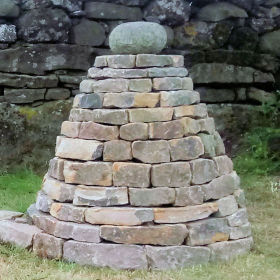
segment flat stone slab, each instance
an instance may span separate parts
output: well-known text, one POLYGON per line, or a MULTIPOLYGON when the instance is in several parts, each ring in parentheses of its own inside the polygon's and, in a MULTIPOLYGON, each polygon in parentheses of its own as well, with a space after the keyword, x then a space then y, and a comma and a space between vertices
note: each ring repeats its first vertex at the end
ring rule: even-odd
POLYGON ((19 212, 10 211, 6 210, 0 210, 0 221, 4 220, 8 220, 15 219, 15 218, 23 216, 23 213, 19 212))

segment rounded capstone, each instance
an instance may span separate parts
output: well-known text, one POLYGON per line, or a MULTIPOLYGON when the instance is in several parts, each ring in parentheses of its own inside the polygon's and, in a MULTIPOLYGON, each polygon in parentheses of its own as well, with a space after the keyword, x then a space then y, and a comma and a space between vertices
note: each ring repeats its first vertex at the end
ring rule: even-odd
POLYGON ((154 54, 158 53, 166 46, 167 40, 167 35, 164 27, 156 23, 148 22, 130 22, 118 25, 111 33, 109 39, 109 44, 112 51, 117 54, 144 54, 142 53, 150 54, 154 54))

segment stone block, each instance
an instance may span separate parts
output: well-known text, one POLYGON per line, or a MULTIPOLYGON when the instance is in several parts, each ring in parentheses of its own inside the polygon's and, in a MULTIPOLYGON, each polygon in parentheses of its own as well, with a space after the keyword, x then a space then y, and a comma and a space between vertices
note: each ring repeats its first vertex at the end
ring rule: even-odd
POLYGON ((48 175, 53 178, 57 179, 61 181, 64 181, 63 168, 64 170, 64 160, 56 157, 49 161, 49 164, 48 175))
POLYGON ((184 223, 192 221, 200 220, 208 217, 214 213, 218 211, 218 204, 216 203, 204 203, 206 204, 199 205, 182 207, 164 208, 154 208, 154 219, 155 223, 172 223, 170 224, 177 223, 184 223))
POLYGON ((73 204, 77 206, 101 206, 99 207, 108 206, 116 206, 128 204, 128 193, 127 188, 115 188, 109 187, 111 188, 99 187, 90 187, 80 186, 76 189, 74 197, 73 204))
POLYGON ((129 82, 129 87, 128 85, 129 91, 142 92, 151 92, 152 88, 152 83, 151 79, 130 79, 129 82))
POLYGON ((227 156, 226 155, 222 156, 214 157, 213 159, 217 167, 218 172, 219 176, 225 175, 230 173, 233 172, 233 165, 232 160, 227 156))
POLYGON ((150 174, 151 166, 150 164, 132 163, 125 163, 117 162, 113 164, 113 182, 114 186, 134 187, 139 188, 148 188, 150 185, 150 174))
POLYGON ((104 226, 101 226, 100 233, 101 238, 115 243, 128 244, 139 244, 162 245, 164 246, 169 245, 181 245, 184 241, 187 236, 188 231, 185 225, 181 224, 175 225, 168 225, 146 226, 112 226, 108 225, 104 226))
POLYGON ((95 80, 92 79, 88 80, 83 80, 80 85, 80 92, 85 93, 94 93, 119 92, 124 92, 128 91, 128 89, 129 81, 125 79, 115 79, 95 80))
POLYGON ((189 137, 178 139, 169 140, 171 159, 173 161, 184 160, 188 160, 195 159, 204 154, 204 148, 202 143, 199 137, 195 136, 189 136, 189 137))
POLYGON ((231 215, 236 212, 238 211, 238 205, 233 195, 231 195, 220 199, 216 201, 218 205, 219 209, 219 211, 218 212, 214 214, 216 217, 223 217, 231 215))
POLYGON ((78 207, 73 206, 72 204, 60 203, 53 203, 51 207, 50 212, 51 215, 59 220, 64 221, 78 223, 83 223, 84 221, 84 215, 86 208, 78 207))
POLYGON ((175 108, 174 113, 174 117, 176 118, 187 117, 196 118, 194 119, 204 118, 208 116, 206 104, 198 104, 196 105, 186 105, 175 108))
POLYGON ((22 104, 31 103, 38 100, 44 100, 44 96, 46 91, 46 89, 28 89, 22 88, 24 89, 19 89, 5 88, 4 91, 4 96, 6 101, 10 103, 18 104, 22 104))
POLYGON ((210 261, 215 262, 219 261, 223 261, 224 262, 229 261, 238 256, 243 255, 249 252, 251 249, 253 245, 253 241, 252 237, 234 241, 230 241, 220 242, 213 244, 212 244, 207 247, 211 250, 211 254, 210 261))
POLYGON ((121 140, 113 140, 111 141, 105 142, 104 144, 103 161, 127 161, 132 159, 131 143, 127 141, 121 140))
POLYGON ((47 234, 45 233, 40 233, 35 235, 34 240, 33 248, 33 252, 40 257, 44 258, 55 259, 61 259, 63 254, 63 248, 64 240, 47 234))
POLYGON ((65 88, 52 88, 47 90, 45 97, 46 100, 64 100, 69 98, 71 94, 70 90, 65 88))
POLYGON ((248 223, 237 227, 232 227, 230 230, 230 239, 233 240, 245 238, 251 236, 252 232, 251 231, 251 225, 248 223))
POLYGON ((215 146, 215 152, 217 156, 220 155, 224 155, 225 153, 225 147, 223 141, 223 140, 220 135, 216 130, 213 135, 214 135, 215 143, 216 141, 215 146))
POLYGON ((64 246, 64 254, 63 258, 67 261, 77 263, 81 265, 89 265, 97 267, 108 267, 112 269, 127 269, 132 270, 139 269, 143 269, 143 270, 148 268, 147 263, 146 254, 143 246, 132 245, 114 244, 95 244, 85 243, 73 241, 67 241, 64 246))
POLYGON ((0 221, 0 242, 6 243, 10 243, 16 246, 23 248, 30 248, 32 245, 34 236, 42 231, 37 228, 37 227, 31 225, 25 224, 15 223, 17 222, 7 220, 4 220, 0 221))
POLYGON ((203 184, 208 182, 212 180, 218 176, 218 172, 214 161, 206 159, 199 159, 191 161, 192 175, 192 183, 195 184, 203 184))
POLYGON ((203 133, 199 133, 198 135, 200 138, 204 146, 204 156, 207 157, 212 158, 216 156, 216 143, 214 135, 211 135, 203 133))
POLYGON ((202 119, 198 120, 198 123, 200 127, 200 131, 206 133, 213 134, 215 131, 215 123, 213 118, 204 118, 206 119, 202 119))
POLYGON ((175 190, 170 188, 164 187, 158 187, 160 188, 139 189, 133 188, 129 188, 129 196, 130 204, 133 206, 143 206, 147 207, 154 206, 158 206, 172 204, 175 202, 175 190))
POLYGON ((75 108, 90 109, 95 109, 102 108, 103 100, 103 95, 105 94, 99 93, 94 93, 96 94, 91 93, 89 94, 77 94, 74 99, 73 103, 73 107, 75 108))
POLYGON ((43 192, 48 195, 50 199, 62 202, 69 202, 73 200, 74 194, 74 193, 76 186, 74 185, 67 184, 62 181, 59 181, 50 177, 46 176, 43 181, 42 188, 43 192))
POLYGON ((129 68, 133 68, 135 67, 136 59, 135 55, 110 55, 108 56, 107 57, 108 67, 113 68, 125 68, 125 69, 129 68))
POLYGON ((156 187, 171 187, 175 188, 186 187, 190 185, 191 175, 191 171, 189 163, 185 162, 176 162, 174 163, 165 163, 157 165, 153 165, 152 167, 151 176, 151 181, 153 186, 156 187))
POLYGON ((217 242, 226 241, 229 239, 230 233, 230 229, 228 225, 227 224, 227 220, 225 219, 211 218, 200 221, 197 221, 186 224, 189 231, 189 235, 186 244, 190 246, 195 246, 211 244, 217 242))
POLYGON ((183 78, 177 77, 165 77, 163 78, 154 78, 153 81, 153 89, 156 90, 161 91, 168 90, 172 91, 177 90, 182 90, 183 88, 183 78))
POLYGON ((242 208, 246 207, 246 200, 244 191, 242 189, 239 189, 235 190, 233 194, 237 202, 239 207, 242 208))
POLYGON ((142 225, 143 223, 152 222, 154 218, 154 214, 152 208, 142 208, 114 207, 100 208, 102 207, 96 207, 92 208, 88 208, 85 212, 85 221, 91 224, 115 225, 126 226, 131 226, 142 225))
POLYGON ((76 122, 64 121, 61 126, 61 134, 68 137, 73 138, 78 138, 81 124, 80 122, 76 122))
POLYGON ((136 58, 136 67, 157 67, 172 66, 173 64, 173 60, 171 56, 165 55, 144 54, 138 54, 136 58))
POLYGON ((108 163, 102 162, 88 162, 84 163, 67 161, 64 166, 64 170, 65 182, 67 183, 80 184, 98 186, 112 186, 112 163, 106 162, 108 163))
POLYGON ((147 140, 148 138, 148 124, 144 123, 130 123, 120 127, 120 138, 130 141, 139 140, 147 140))
POLYGON ((184 77, 186 78, 182 78, 182 88, 185 90, 193 91, 194 87, 193 80, 189 77, 184 77))
POLYGON ((177 106, 188 105, 196 103, 199 103, 200 100, 199 93, 195 91, 187 90, 178 90, 176 91, 163 91, 159 93, 161 94, 160 105, 162 107, 168 107, 177 106))
POLYGON ((149 126, 149 138, 152 139, 168 139, 180 138, 184 136, 184 127, 183 123, 179 120, 173 120, 175 121, 163 122, 158 122, 150 123, 149 126))
POLYGON ((238 227, 240 226, 248 223, 248 216, 246 208, 241 208, 243 209, 239 209, 238 211, 227 217, 228 222, 229 226, 234 227, 238 227))
POLYGON ((0 42, 8 43, 12 43, 16 41, 17 39, 16 26, 14 25, 1 24, 0 27, 0 42))
POLYGON ((86 160, 95 160, 102 157, 103 149, 103 143, 93 140, 76 139, 70 138, 66 138, 58 135, 57 140, 56 147, 56 151, 55 155, 58 157, 71 159, 86 160))
POLYGON ((172 120, 174 109, 172 108, 141 108, 138 109, 132 109, 128 110, 130 123, 131 122, 153 122, 168 121, 172 120))
POLYGON ((186 68, 178 67, 166 67, 162 68, 152 67, 154 68, 149 68, 147 69, 148 75, 148 77, 154 78, 167 77, 184 77, 188 75, 188 72, 186 68))
POLYGON ((88 71, 88 77, 91 78, 97 79, 112 78, 123 78, 127 79, 140 78, 146 78, 148 75, 148 71, 145 69, 122 69, 102 68, 104 69, 97 68, 93 67, 95 68, 90 68, 88 71))
POLYGON ((184 56, 182 55, 169 55, 171 58, 173 62, 173 67, 184 67, 184 56))
POLYGON ((148 163, 156 163, 169 162, 170 160, 169 146, 167 141, 163 140, 160 140, 156 141, 136 141, 132 143, 132 152, 133 158, 140 160, 141 162, 148 163))
POLYGON ((204 194, 202 191, 200 186, 192 186, 188 187, 175 188, 176 193, 176 197, 175 201, 174 206, 181 206, 181 207, 185 206, 198 205, 203 203, 204 194))
POLYGON ((179 269, 184 268, 188 266, 200 265, 208 263, 210 258, 210 250, 205 247, 200 247, 178 246, 168 246, 160 247, 150 246, 146 246, 146 250, 150 268, 156 270, 164 270, 179 269))
POLYGON ((19 212, 4 210, 0 210, 0 221, 6 220, 10 220, 23 216, 23 213, 19 212))
POLYGON ((43 212, 49 213, 52 203, 54 203, 54 201, 46 195, 43 191, 39 191, 37 194, 36 203, 36 209, 43 212))
POLYGON ((201 186, 204 193, 204 200, 206 201, 212 199, 218 199, 233 194, 235 187, 235 182, 233 177, 229 174, 228 175, 224 175, 220 177, 216 178, 211 182, 209 184, 203 185, 201 186))
POLYGON ((112 126, 104 125, 92 122, 82 122, 80 126, 80 128, 78 137, 84 139, 96 140, 101 141, 107 141, 114 140, 118 139, 119 135, 119 128, 116 126, 112 126))
POLYGON ((107 56, 97 56, 95 59, 94 63, 94 67, 98 67, 102 68, 103 67, 107 67, 108 65, 107 56))
POLYGON ((184 136, 196 135, 200 130, 200 126, 199 125, 198 120, 196 120, 192 118, 186 117, 184 117, 180 119, 181 124, 182 123, 184 131, 184 136))

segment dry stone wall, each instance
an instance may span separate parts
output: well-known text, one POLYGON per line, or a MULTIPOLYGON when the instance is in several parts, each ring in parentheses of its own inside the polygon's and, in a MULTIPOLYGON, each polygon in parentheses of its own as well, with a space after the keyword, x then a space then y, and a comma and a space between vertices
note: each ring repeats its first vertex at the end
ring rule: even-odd
POLYGON ((168 36, 167 48, 162 52, 168 54, 179 54, 185 56, 185 65, 194 81, 195 89, 201 93, 201 101, 208 104, 209 113, 216 118, 218 128, 224 138, 231 140, 233 135, 240 134, 260 118, 259 105, 264 101, 272 101, 276 98, 271 92, 279 87, 280 80, 279 63, 280 23, 280 1, 244 0, 211 1, 155 0, 80 1, 74 0, 0 0, 0 134, 1 140, 0 159, 7 164, 12 160, 20 160, 29 161, 29 155, 36 150, 50 151, 54 144, 52 140, 59 130, 59 123, 65 119, 70 109, 71 100, 64 102, 79 93, 79 84, 86 76, 87 69, 91 67, 96 56, 110 54, 108 36, 114 27, 124 22, 144 20, 158 22, 165 26, 168 36), (12 142, 14 147, 12 153, 7 153, 7 148, 12 142))

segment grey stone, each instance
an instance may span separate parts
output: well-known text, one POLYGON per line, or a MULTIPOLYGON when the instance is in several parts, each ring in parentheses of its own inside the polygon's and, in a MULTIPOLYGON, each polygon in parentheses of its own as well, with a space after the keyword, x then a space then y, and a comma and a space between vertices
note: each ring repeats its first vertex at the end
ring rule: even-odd
POLYGON ((39 191, 37 194, 36 205, 36 209, 43 212, 49 213, 52 203, 54 203, 54 201, 46 195, 43 191, 39 191))
POLYGON ((215 146, 215 152, 217 156, 220 155, 224 155, 225 153, 225 148, 223 140, 220 135, 216 130, 214 134, 215 146))
POLYGON ((4 210, 0 210, 0 221, 4 220, 8 220, 15 219, 15 218, 23 216, 23 213, 19 212, 4 210))
POLYGON ((79 94, 75 96, 73 106, 75 108, 89 109, 93 109, 102 108, 103 98, 102 99, 102 94, 79 94))
POLYGON ((178 77, 166 77, 164 78, 154 78, 153 81, 153 89, 156 90, 166 91, 181 90, 183 89, 188 90, 193 90, 193 84, 191 79, 187 77, 182 78, 178 77))
POLYGON ((188 187, 184 187, 176 188, 176 199, 174 205, 175 206, 183 206, 198 205, 203 203, 204 194, 202 191, 200 186, 192 186, 188 187))
POLYGON ((39 100, 43 100, 45 95, 46 89, 17 89, 5 88, 4 91, 5 100, 11 103, 18 104, 32 103, 33 102, 39 100))
POLYGON ((177 67, 173 65, 174 63, 172 56, 167 55, 163 55, 145 54, 138 54, 136 58, 136 66, 139 67, 157 67, 172 66, 177 67))
POLYGON ((51 215, 59 220, 70 222, 79 223, 83 223, 84 221, 84 216, 85 210, 88 208, 76 207, 71 204, 63 203, 53 203, 51 207, 50 212, 51 215))
POLYGON ((100 68, 104 67, 107 67, 108 65, 107 56, 97 56, 95 59, 94 63, 94 67, 102 67, 100 68))
POLYGON ((249 236, 251 236, 251 225, 248 223, 237 227, 232 227, 230 231, 230 239, 234 240, 239 239, 245 238, 249 236))
POLYGON ((176 119, 184 117, 189 117, 197 119, 207 117, 207 109, 206 104, 200 104, 196 105, 190 105, 180 106, 174 109, 174 118, 176 119))
POLYGON ((231 35, 230 40, 230 45, 235 49, 242 50, 246 50, 250 51, 251 50, 255 50, 257 46, 259 40, 258 33, 250 28, 248 27, 239 27, 241 28, 234 29, 231 35))
POLYGON ((16 26, 12 25, 2 24, 0 26, 0 42, 4 42, 11 43, 16 41, 17 37, 16 30, 16 26))
POLYGON ((20 13, 20 9, 19 8, 16 4, 17 4, 16 1, 12 0, 1 0, 0 5, 0 17, 14 18, 18 17, 19 13, 20 13))
POLYGON ((181 120, 173 120, 175 121, 165 122, 158 122, 150 123, 149 126, 149 138, 152 139, 169 139, 180 138, 184 136, 184 125, 181 120))
POLYGON ((214 157, 213 159, 217 167, 218 172, 219 176, 225 175, 230 173, 233 172, 233 164, 231 160, 228 156, 225 155, 223 156, 214 157))
POLYGON ((236 201, 233 195, 232 195, 225 197, 218 200, 217 202, 219 209, 219 211, 218 212, 214 214, 216 217, 222 217, 231 215, 236 212, 238 211, 238 206, 236 201))
POLYGON ((152 83, 151 79, 133 79, 129 80, 129 85, 128 89, 129 91, 142 92, 151 92, 152 90, 152 83))
POLYGON ((246 208, 241 208, 243 209, 239 209, 238 211, 231 215, 227 217, 228 222, 229 226, 233 227, 237 227, 248 223, 248 216, 246 208))
POLYGON ((22 3, 22 7, 24 10, 28 10, 42 8, 47 8, 53 6, 61 8, 66 10, 69 12, 73 12, 78 11, 80 10, 82 5, 82 1, 78 0, 23 0, 22 3))
POLYGON ((133 68, 135 67, 136 59, 135 55, 129 54, 125 54, 127 55, 113 55, 107 56, 107 59, 108 67, 115 69, 126 69, 133 68))
POLYGON ((231 102, 235 100, 235 94, 234 90, 228 89, 218 89, 212 88, 200 87, 195 89, 200 93, 201 101, 201 102, 214 103, 231 102))
POLYGON ((131 23, 125 23, 121 24, 114 29, 111 33, 109 39, 109 44, 112 51, 119 54, 124 53, 131 54, 154 53, 158 53, 165 47, 167 40, 167 36, 166 32, 164 28, 158 24, 149 22, 135 22, 131 23))
POLYGON ((206 159, 197 159, 190 162, 192 170, 192 183, 195 184, 203 184, 212 180, 218 176, 218 172, 214 161, 206 159))
POLYGON ((269 92, 256 88, 250 87, 247 93, 248 100, 249 99, 262 104, 264 103, 275 104, 277 99, 276 95, 273 93, 269 92))
POLYGON ((112 141, 105 142, 104 145, 103 157, 103 161, 114 161, 112 162, 119 161, 127 161, 132 159, 132 154, 131 143, 127 141, 121 140, 110 140, 112 141))
POLYGON ((195 103, 199 103, 200 99, 200 96, 198 92, 189 90, 179 90, 175 91, 166 91, 160 92, 161 96, 161 98, 160 103, 161 107, 170 107, 175 106, 190 105, 195 103))
POLYGON ((208 263, 210 258, 210 251, 208 248, 202 247, 177 246, 164 247, 146 246, 147 257, 149 261, 149 265, 152 269, 159 270, 163 270, 178 269, 183 268, 189 266, 199 265, 208 263))
POLYGON ((148 124, 142 123, 138 122, 140 123, 132 123, 124 125, 120 127, 120 138, 130 141, 139 140, 144 140, 148 139, 148 124))
POLYGON ((235 192, 234 190, 234 195, 237 202, 240 208, 242 208, 246 207, 246 200, 245 195, 243 190, 239 189, 238 188, 235 192))
POLYGON ((69 98, 71 94, 70 90, 65 88, 51 88, 53 89, 48 89, 46 93, 45 98, 47 100, 63 100, 69 98))
POLYGON ((90 68, 88 71, 88 77, 93 78, 99 79, 106 78, 144 78, 148 76, 148 71, 144 69, 117 69, 105 68, 101 69, 97 68, 90 68))
POLYGON ((216 143, 214 135, 210 135, 203 133, 199 133, 198 135, 200 138, 204 146, 204 154, 206 157, 213 158, 216 154, 216 148, 215 150, 216 143))
POLYGON ((204 133, 213 134, 214 134, 215 130, 215 123, 214 118, 204 118, 206 119, 201 119, 197 121, 197 122, 200 127, 200 131, 204 133))
POLYGON ((129 81, 125 79, 112 79, 98 80, 86 79, 88 80, 83 80, 80 85, 80 91, 84 93, 98 93, 113 92, 117 93, 120 92, 124 92, 128 91, 128 89, 129 81))
POLYGON ((82 80, 86 78, 85 75, 81 73, 82 74, 70 74, 72 75, 62 74, 58 75, 59 80, 61 83, 68 84, 79 85, 82 81, 82 80))
POLYGON ((64 246, 64 254, 63 258, 70 262, 75 262, 81 265, 91 265, 99 267, 108 267, 114 269, 147 269, 147 261, 145 251, 142 246, 132 245, 108 244, 96 244, 84 243, 73 241, 67 241, 64 246))
POLYGON ((167 77, 184 77, 188 75, 188 72, 186 68, 174 67, 170 67, 160 68, 155 67, 147 69, 148 76, 152 78, 167 77))
POLYGON ((64 181, 63 168, 64 170, 64 160, 56 157, 52 159, 51 159, 49 163, 48 175, 53 178, 57 179, 61 181, 64 181))

